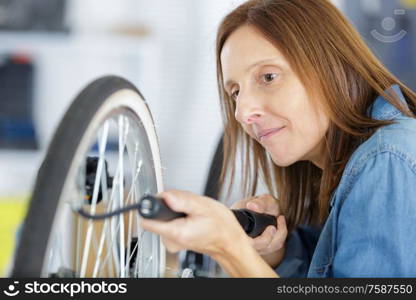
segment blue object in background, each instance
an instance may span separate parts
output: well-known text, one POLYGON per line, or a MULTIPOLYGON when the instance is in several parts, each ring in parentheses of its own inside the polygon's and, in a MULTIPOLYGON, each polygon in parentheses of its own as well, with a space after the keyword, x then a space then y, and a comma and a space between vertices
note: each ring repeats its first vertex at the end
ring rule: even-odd
POLYGON ((38 145, 32 115, 33 83, 34 69, 30 58, 22 55, 15 55, 4 58, 0 67, 0 148, 25 149, 38 149, 38 145))

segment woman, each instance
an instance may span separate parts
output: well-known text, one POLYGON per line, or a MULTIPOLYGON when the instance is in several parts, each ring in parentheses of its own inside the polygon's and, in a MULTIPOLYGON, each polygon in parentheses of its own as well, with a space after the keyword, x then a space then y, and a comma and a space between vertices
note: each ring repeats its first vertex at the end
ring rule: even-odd
POLYGON ((226 16, 220 25, 217 37, 217 73, 225 126, 222 182, 230 169, 229 177, 234 178, 237 145, 241 145, 244 152, 243 170, 244 176, 243 185, 248 196, 254 196, 259 173, 267 186, 270 194, 244 199, 233 206, 277 215, 277 231, 271 226, 259 237, 252 239, 247 237, 228 208, 212 199, 181 191, 167 191, 161 194, 173 210, 187 213, 187 217, 168 222, 146 220, 141 223, 144 228, 161 235, 168 250, 189 249, 212 256, 230 276, 249 277, 301 276, 316 277, 385 277, 416 276, 416 231, 413 226, 416 214, 416 94, 385 69, 338 10, 327 0, 253 0, 243 4, 226 16))

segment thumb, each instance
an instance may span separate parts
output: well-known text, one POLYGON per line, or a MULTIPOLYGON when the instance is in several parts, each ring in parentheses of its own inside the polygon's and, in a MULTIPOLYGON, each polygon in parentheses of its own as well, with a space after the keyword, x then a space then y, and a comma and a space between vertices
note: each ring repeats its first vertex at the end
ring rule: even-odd
POLYGON ((188 214, 198 214, 201 208, 201 201, 200 201, 203 197, 197 195, 190 192, 184 191, 173 190, 169 191, 165 191, 157 195, 163 198, 168 207, 177 212, 182 212, 188 214))
POLYGON ((263 213, 264 212, 264 208, 262 204, 258 202, 254 201, 249 201, 248 203, 247 201, 246 208, 248 209, 259 213, 263 213))

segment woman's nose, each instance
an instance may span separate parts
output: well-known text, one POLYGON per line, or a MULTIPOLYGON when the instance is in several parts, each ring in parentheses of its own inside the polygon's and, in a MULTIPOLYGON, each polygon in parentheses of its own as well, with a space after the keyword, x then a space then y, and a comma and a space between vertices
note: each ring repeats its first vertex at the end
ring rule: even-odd
POLYGON ((261 114, 259 113, 253 113, 247 116, 243 117, 243 123, 247 125, 250 125, 254 123, 257 123, 261 116, 261 114))
POLYGON ((259 107, 254 103, 248 104, 244 104, 240 101, 237 105, 235 113, 235 117, 237 121, 243 124, 248 125, 258 122, 258 120, 262 117, 263 113, 259 107))

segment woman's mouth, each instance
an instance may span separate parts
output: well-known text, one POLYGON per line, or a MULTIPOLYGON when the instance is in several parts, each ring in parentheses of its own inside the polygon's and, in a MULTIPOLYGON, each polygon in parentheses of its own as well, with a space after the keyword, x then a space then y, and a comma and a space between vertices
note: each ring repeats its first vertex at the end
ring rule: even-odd
POLYGON ((280 132, 286 127, 282 127, 280 128, 276 128, 267 130, 259 135, 259 141, 262 142, 268 139, 272 136, 280 132))

